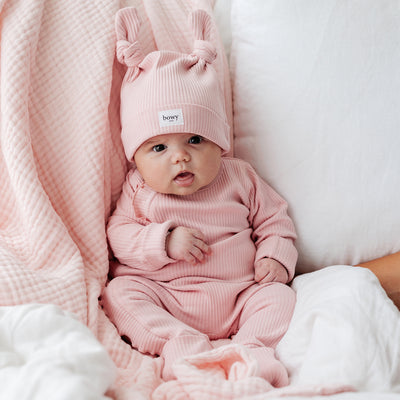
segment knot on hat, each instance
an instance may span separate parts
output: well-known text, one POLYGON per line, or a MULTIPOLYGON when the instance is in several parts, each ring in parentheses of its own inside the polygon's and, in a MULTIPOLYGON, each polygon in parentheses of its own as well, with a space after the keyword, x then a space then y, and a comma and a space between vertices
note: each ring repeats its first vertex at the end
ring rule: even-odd
POLYGON ((128 67, 137 67, 143 60, 143 55, 140 46, 140 44, 136 41, 132 43, 126 40, 117 40, 117 47, 116 51, 117 53, 117 57, 120 63, 124 64, 128 67))
POLYGON ((202 59, 207 62, 205 63, 211 64, 215 59, 217 55, 217 52, 215 47, 211 42, 204 40, 195 40, 194 42, 194 46, 192 54, 196 56, 200 59, 202 59))

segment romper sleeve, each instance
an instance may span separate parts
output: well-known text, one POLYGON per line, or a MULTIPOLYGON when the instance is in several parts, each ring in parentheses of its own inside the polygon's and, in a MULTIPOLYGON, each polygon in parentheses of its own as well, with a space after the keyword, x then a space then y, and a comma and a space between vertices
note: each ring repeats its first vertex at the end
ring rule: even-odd
POLYGON ((165 246, 166 238, 173 225, 172 221, 166 221, 162 223, 157 223, 151 222, 139 213, 141 212, 134 208, 136 193, 143 188, 143 184, 131 173, 129 173, 123 187, 121 195, 117 203, 116 208, 109 220, 107 228, 107 235, 111 250, 120 263, 142 270, 155 271, 174 261, 174 260, 168 257, 165 246))
POLYGON ((298 253, 295 247, 294 243, 297 237, 293 223, 287 212, 288 204, 282 197, 263 180, 260 178, 252 167, 248 165, 248 175, 252 183, 249 197, 250 205, 249 207, 250 211, 249 218, 253 228, 252 238, 256 246, 256 253, 255 262, 265 257, 274 259, 279 262, 287 269, 288 275, 288 282, 293 279, 295 271, 295 266, 297 262, 298 253))

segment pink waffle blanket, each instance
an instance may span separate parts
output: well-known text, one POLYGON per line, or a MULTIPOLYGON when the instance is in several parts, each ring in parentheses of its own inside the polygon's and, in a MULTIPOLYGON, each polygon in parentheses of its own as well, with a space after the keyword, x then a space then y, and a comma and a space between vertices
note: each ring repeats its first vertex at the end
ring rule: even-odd
MULTIPOLYGON (((213 12, 209 1, 157 0, 112 1, 106 0, 88 1, 1 0, 0 5, 1 46, 0 217, 0 306, 11 306, 29 303, 51 303, 77 315, 80 321, 87 325, 109 352, 119 371, 113 396, 130 398, 128 387, 133 386, 147 396, 160 384, 158 361, 142 355, 123 342, 98 305, 98 299, 107 279, 109 256, 105 233, 105 224, 122 185, 127 168, 120 138, 119 113, 119 90, 123 73, 115 59, 114 17, 118 9, 127 6, 136 6, 143 20, 142 39, 149 51, 158 48, 189 50, 191 43, 191 34, 186 22, 188 13, 196 7, 213 12)), ((225 86, 228 113, 231 121, 230 91, 226 59, 219 56, 218 71, 225 86)), ((215 31, 215 43, 220 48, 219 34, 215 31)))

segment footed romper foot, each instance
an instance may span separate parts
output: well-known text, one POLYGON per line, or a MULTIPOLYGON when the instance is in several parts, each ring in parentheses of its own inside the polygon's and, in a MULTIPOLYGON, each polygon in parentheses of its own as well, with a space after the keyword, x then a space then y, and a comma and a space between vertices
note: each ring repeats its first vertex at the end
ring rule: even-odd
POLYGON ((254 347, 246 346, 247 349, 252 356, 257 360, 259 369, 257 375, 266 380, 275 388, 280 388, 289 385, 289 380, 288 373, 284 365, 280 361, 276 359, 275 352, 273 348, 263 347, 254 347))
POLYGON ((183 336, 179 336, 171 339, 165 344, 161 355, 164 360, 164 366, 162 374, 162 378, 166 381, 176 379, 172 367, 175 362, 184 357, 189 355, 193 355, 208 351, 213 349, 208 337, 204 335, 187 335, 183 336))

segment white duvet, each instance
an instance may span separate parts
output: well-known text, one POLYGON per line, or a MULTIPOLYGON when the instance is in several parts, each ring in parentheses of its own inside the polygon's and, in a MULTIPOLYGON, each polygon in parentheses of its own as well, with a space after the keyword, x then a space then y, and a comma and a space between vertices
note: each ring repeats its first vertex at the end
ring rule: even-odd
POLYGON ((88 328, 77 320, 72 314, 63 311, 58 307, 53 305, 28 304, 17 306, 0 308, 0 398, 6 400, 86 400, 105 399, 104 393, 112 383, 115 376, 114 366, 105 349, 97 340, 88 328))
MULTIPOLYGON (((297 293, 297 304, 290 327, 277 349, 279 356, 289 370, 291 383, 289 387, 247 396, 248 399, 260 399, 287 396, 293 400, 307 397, 344 400, 362 399, 381 400, 400 398, 400 313, 388 298, 375 277, 368 269, 343 266, 334 266, 294 278, 293 287, 297 293), (344 386, 355 391, 328 396, 321 396, 344 386)), ((103 399, 115 376, 115 368, 106 351, 86 326, 82 324, 71 315, 52 305, 27 304, 19 306, 0 308, 0 378, 1 398, 9 400, 36 399, 103 399)), ((168 384, 163 385, 157 391, 158 398, 186 398, 174 390, 174 396, 168 397, 168 384)), ((137 399, 143 398, 138 394, 137 399)))
POLYGON ((400 399, 400 315, 398 310, 386 295, 375 276, 367 269, 343 266, 335 266, 297 277, 294 281, 293 286, 297 293, 297 303, 294 316, 289 330, 281 342, 278 349, 279 355, 290 371, 292 385, 325 384, 344 384, 353 386, 357 391, 397 392, 400 399))

